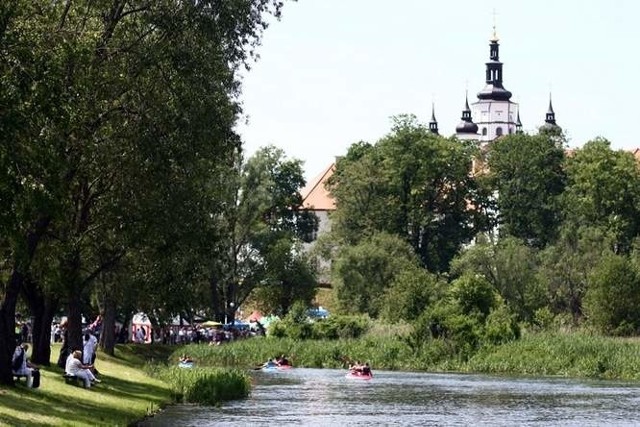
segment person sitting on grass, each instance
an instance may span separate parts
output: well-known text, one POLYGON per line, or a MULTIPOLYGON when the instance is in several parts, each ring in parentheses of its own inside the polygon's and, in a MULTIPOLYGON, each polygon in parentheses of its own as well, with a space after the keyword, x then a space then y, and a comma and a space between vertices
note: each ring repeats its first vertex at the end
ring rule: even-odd
MULTIPOLYGON (((18 345, 15 350, 12 360, 12 374, 18 376, 25 376, 27 379, 27 387, 31 388, 34 387, 34 377, 39 375, 38 367, 27 360, 27 352, 29 348, 28 344, 24 343, 18 345)), ((35 384, 39 385, 39 379, 35 384)))
POLYGON ((86 365, 82 363, 82 351, 77 350, 72 353, 72 356, 67 362, 66 374, 70 375, 74 375, 80 379, 84 380, 84 384, 85 388, 90 388, 93 383, 100 383, 101 381, 94 376, 92 372, 93 365, 86 365))
POLYGON ((179 362, 182 363, 193 363, 193 359, 186 354, 184 354, 179 358, 179 362))

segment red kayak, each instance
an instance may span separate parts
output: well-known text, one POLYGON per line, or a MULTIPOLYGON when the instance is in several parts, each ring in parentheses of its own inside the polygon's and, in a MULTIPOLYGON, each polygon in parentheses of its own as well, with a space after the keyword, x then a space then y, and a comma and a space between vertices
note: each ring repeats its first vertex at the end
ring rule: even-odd
POLYGON ((371 373, 365 374, 364 374, 360 372, 350 371, 344 376, 348 379, 368 380, 372 379, 373 375, 371 373))

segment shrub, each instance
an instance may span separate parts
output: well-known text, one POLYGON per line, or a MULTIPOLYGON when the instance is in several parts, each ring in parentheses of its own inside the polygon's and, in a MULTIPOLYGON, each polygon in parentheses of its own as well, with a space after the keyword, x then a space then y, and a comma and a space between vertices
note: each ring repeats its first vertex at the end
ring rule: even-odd
POLYGON ((591 277, 590 286, 585 297, 584 304, 585 311, 589 322, 599 330, 605 333, 611 333, 621 335, 631 335, 640 330, 640 313, 637 308, 640 304, 640 275, 626 256, 611 255, 602 260, 600 264, 596 267, 591 277))
POLYGON ((339 339, 356 338, 362 336, 370 327, 371 322, 368 316, 346 316, 334 315, 326 319, 323 319, 312 322, 308 320, 301 322, 294 322, 291 318, 286 318, 282 321, 277 321, 271 324, 269 330, 271 336, 279 338, 287 337, 294 339, 339 339))
POLYGON ((520 336, 520 329, 514 315, 510 313, 506 305, 502 304, 501 306, 493 310, 486 319, 484 330, 484 342, 492 344, 501 344, 518 339, 520 336))
POLYGON ((186 403, 195 403, 213 405, 229 400, 242 398, 249 395, 251 384, 247 373, 236 369, 212 368, 199 368, 185 369, 174 366, 170 367, 161 367, 157 365, 148 369, 152 375, 157 377, 169 384, 177 402, 186 403))

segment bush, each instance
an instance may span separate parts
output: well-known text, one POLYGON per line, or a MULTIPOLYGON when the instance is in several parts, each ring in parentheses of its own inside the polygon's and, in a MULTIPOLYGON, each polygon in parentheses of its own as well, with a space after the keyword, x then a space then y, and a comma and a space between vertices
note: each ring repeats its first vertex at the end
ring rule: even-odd
POLYGON ((197 368, 185 369, 174 366, 170 367, 161 367, 157 365, 149 369, 150 374, 164 381, 170 385, 176 401, 182 403, 194 403, 210 405, 214 405, 224 401, 242 398, 249 395, 251 384, 247 373, 236 369, 212 368, 197 368))
POLYGON ((484 342, 491 344, 501 344, 518 339, 520 336, 520 330, 515 317, 504 304, 493 310, 486 319, 484 330, 484 342))
POLYGON ((363 335, 370 327, 371 322, 368 316, 348 316, 332 315, 331 317, 313 322, 306 320, 302 322, 295 322, 287 316, 284 320, 272 323, 269 328, 269 336, 280 338, 305 339, 338 339, 357 338, 363 335))
POLYGON ((591 277, 590 285, 585 297, 584 306, 589 323, 602 332, 620 335, 633 335, 640 329, 640 313, 637 309, 640 305, 640 275, 626 256, 611 255, 602 260, 600 264, 596 267, 591 277))
POLYGON ((317 339, 338 339, 357 338, 361 336, 369 330, 371 323, 369 316, 345 316, 335 315, 321 321, 314 323, 314 332, 313 336, 317 339))

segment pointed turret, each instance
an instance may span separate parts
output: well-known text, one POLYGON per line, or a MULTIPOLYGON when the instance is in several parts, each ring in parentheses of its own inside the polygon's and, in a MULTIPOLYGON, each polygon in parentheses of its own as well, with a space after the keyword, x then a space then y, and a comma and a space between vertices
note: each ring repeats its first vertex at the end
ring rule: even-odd
POLYGON ((522 134, 524 133, 522 124, 519 113, 519 109, 517 113, 516 128, 516 134, 522 134))
POLYGON ((545 121, 545 123, 553 125, 556 125, 555 113, 553 109, 551 96, 550 94, 548 110, 546 114, 545 121))
POLYGON ((432 103, 432 115, 431 120, 429 124, 429 131, 434 134, 438 135, 439 134, 437 121, 435 117, 435 112, 434 103, 432 103))
POLYGON ((540 130, 550 130, 561 131, 561 127, 557 125, 555 115, 552 104, 552 98, 550 93, 549 98, 549 103, 548 110, 545 116, 545 124, 541 126, 540 130))
POLYGON ((462 112, 461 120, 460 124, 456 128, 456 133, 459 134, 476 135, 478 131, 478 126, 473 122, 470 108, 468 102, 468 93, 465 96, 465 104, 464 108, 462 112))

